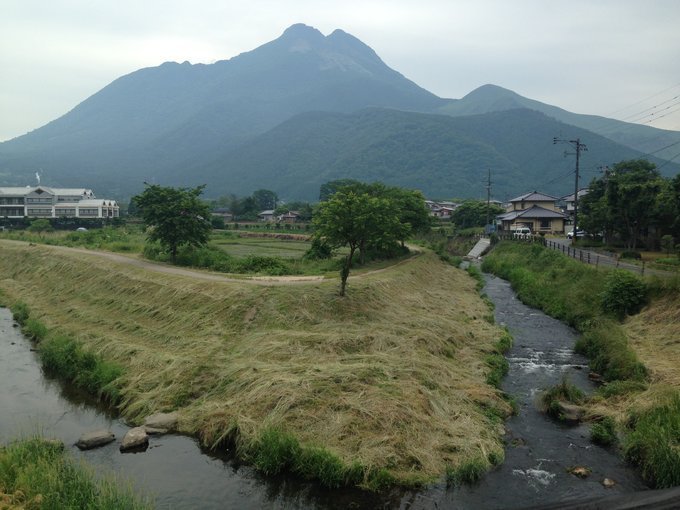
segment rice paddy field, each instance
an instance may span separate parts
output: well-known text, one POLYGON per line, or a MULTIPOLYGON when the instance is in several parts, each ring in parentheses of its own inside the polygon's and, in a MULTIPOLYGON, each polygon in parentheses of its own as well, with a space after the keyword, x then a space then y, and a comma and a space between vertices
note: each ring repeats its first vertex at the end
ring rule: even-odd
MULTIPOLYGON (((179 410, 181 431, 196 436, 208 447, 233 446, 242 458, 269 474, 290 468, 307 477, 322 479, 332 469, 328 485, 349 483, 372 487, 388 484, 419 485, 449 474, 453 479, 471 478, 503 459, 502 418, 512 410, 498 390, 486 383, 491 369, 487 361, 505 332, 488 320, 489 309, 476 290, 477 282, 463 271, 443 263, 429 251, 385 269, 350 278, 347 297, 339 298, 337 278, 268 286, 256 281, 214 281, 149 271, 144 268, 54 246, 0 241, 0 288, 3 304, 26 303, 33 319, 45 325, 50 334, 73 338, 87 351, 123 368, 117 384, 121 413, 135 423, 154 412, 179 410)), ((284 249, 299 250, 302 245, 295 243, 284 249)))

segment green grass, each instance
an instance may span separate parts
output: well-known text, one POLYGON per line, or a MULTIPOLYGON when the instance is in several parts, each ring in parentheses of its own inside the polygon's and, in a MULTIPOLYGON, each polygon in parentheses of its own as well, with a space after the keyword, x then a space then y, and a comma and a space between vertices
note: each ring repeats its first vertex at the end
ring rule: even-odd
POLYGON ((134 494, 130 485, 121 482, 113 478, 99 475, 95 476, 92 470, 83 464, 75 461, 66 454, 62 443, 34 437, 12 442, 0 448, 0 508, 17 509, 73 510, 86 509, 109 510, 140 510, 153 508, 153 503, 134 494))
POLYGON ((556 419, 563 419, 560 409, 559 402, 565 402, 575 404, 582 404, 585 400, 585 394, 578 388, 567 380, 563 379, 560 383, 547 390, 541 397, 541 402, 547 414, 556 419))
POLYGON ((623 443, 623 447, 626 459, 641 467, 643 477, 655 488, 666 488, 680 485, 680 394, 676 390, 665 401, 650 408, 634 412, 629 421, 630 431, 623 443))
POLYGON ((70 338, 59 335, 51 334, 46 326, 40 321, 32 317, 28 306, 22 302, 17 302, 11 308, 14 317, 22 328, 22 332, 32 340, 38 343, 41 362, 45 370, 106 401, 115 404, 120 400, 119 381, 123 374, 123 369, 119 365, 105 360, 101 357, 83 350, 81 344, 70 338))
POLYGON ((610 417, 605 417, 599 421, 593 424, 591 428, 591 441, 602 446, 609 446, 613 445, 617 442, 616 427, 614 420, 610 417))

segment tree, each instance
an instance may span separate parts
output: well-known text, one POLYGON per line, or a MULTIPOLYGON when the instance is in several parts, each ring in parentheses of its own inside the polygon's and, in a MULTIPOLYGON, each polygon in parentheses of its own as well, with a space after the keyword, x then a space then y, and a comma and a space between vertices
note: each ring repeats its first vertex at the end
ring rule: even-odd
POLYGON ((208 241, 211 230, 209 206, 198 198, 206 186, 199 186, 195 188, 174 188, 147 184, 144 192, 133 197, 133 201, 141 213, 142 218, 149 229, 148 234, 149 240, 158 242, 170 252, 173 263, 175 262, 178 248, 183 245, 196 246, 205 245, 208 241))
POLYGON ((276 209, 278 198, 277 194, 275 192, 265 189, 260 189, 253 192, 252 197, 258 208, 258 213, 263 210, 272 210, 276 209))
POLYGON ((388 198, 372 196, 367 193, 358 193, 349 187, 342 188, 331 195, 328 200, 320 203, 314 215, 313 222, 315 229, 314 236, 333 247, 348 246, 349 252, 341 270, 341 284, 340 295, 345 296, 346 283, 350 272, 353 258, 357 249, 364 252, 368 244, 382 245, 396 242, 402 235, 403 228, 393 204, 388 198))
POLYGON ((487 217, 491 219, 504 212, 503 208, 495 204, 489 204, 488 207, 486 201, 478 200, 466 200, 456 208, 451 217, 452 220, 458 228, 463 229, 475 227, 482 227, 486 225, 487 221, 487 217))
POLYGON ((361 185, 361 182, 353 179, 339 179, 337 180, 330 181, 321 185, 320 189, 319 200, 321 201, 325 201, 329 199, 331 195, 332 195, 341 188, 349 186, 361 185))
POLYGON ((40 232, 50 231, 54 230, 49 220, 44 218, 34 219, 28 228, 28 231, 42 233, 40 232))

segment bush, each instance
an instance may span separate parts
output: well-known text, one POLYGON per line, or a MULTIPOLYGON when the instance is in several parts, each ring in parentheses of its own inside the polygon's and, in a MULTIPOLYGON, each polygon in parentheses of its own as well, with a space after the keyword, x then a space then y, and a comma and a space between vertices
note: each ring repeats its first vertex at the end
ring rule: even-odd
POLYGON ((597 389, 597 395, 598 395, 604 398, 610 398, 618 396, 622 396, 646 390, 648 385, 643 381, 631 380, 615 380, 605 384, 597 389))
POLYGON ((307 260, 320 260, 329 259, 333 256, 333 251, 330 245, 321 239, 313 236, 311 246, 305 253, 303 258, 307 260))
POLYGON ((610 313, 622 319, 627 315, 637 313, 647 301, 647 286, 642 280, 628 271, 620 270, 614 270, 607 275, 603 292, 600 294, 601 306, 605 313, 610 313))
POLYGON ((642 258, 641 253, 636 251, 624 251, 620 253, 620 258, 627 259, 641 260, 642 258))

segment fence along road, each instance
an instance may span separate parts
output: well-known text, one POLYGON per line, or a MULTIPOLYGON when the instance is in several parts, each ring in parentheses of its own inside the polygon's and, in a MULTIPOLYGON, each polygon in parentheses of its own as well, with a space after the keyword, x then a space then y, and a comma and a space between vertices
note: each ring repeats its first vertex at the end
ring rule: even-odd
POLYGON ((498 239, 505 240, 512 240, 518 242, 539 242, 548 248, 559 251, 568 256, 587 264, 611 268, 624 269, 642 275, 654 275, 662 277, 671 277, 678 274, 673 272, 647 268, 644 260, 641 266, 620 261, 615 255, 603 254, 570 246, 572 241, 565 239, 548 239, 541 237, 533 236, 526 238, 520 238, 502 235, 498 239))

